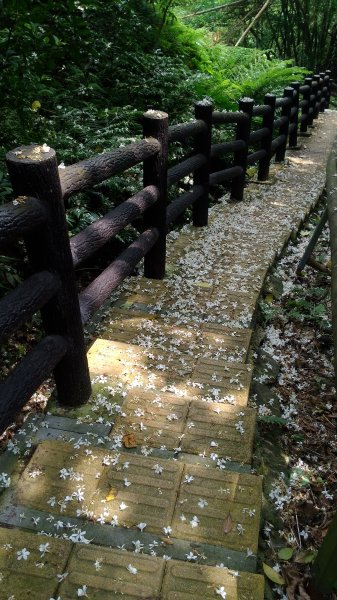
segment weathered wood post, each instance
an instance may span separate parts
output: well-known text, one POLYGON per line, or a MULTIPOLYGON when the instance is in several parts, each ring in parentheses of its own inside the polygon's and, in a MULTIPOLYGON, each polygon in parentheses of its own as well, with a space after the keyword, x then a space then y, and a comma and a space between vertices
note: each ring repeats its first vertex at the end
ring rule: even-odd
POLYGON ((326 106, 326 94, 327 90, 326 83, 326 78, 325 80, 326 75, 325 72, 320 72, 319 74, 322 81, 321 91, 322 93, 321 99, 320 112, 324 113, 326 106))
POLYGON ((210 174, 210 160, 212 136, 212 117, 213 107, 211 102, 205 100, 195 103, 195 118, 205 121, 206 130, 195 137, 194 146, 194 150, 195 154, 203 154, 206 158, 206 163, 194 172, 194 186, 199 185, 203 186, 204 190, 203 194, 193 205, 193 225, 197 227, 207 226, 208 222, 209 196, 210 174))
POLYGON ((264 137, 261 143, 261 149, 264 149, 266 152, 266 157, 260 160, 259 163, 258 178, 260 181, 264 181, 268 179, 271 159, 272 155, 272 150, 273 130, 275 114, 276 95, 268 93, 264 98, 264 104, 270 107, 269 111, 263 115, 262 128, 268 128, 269 132, 268 136, 264 137))
POLYGON ((303 102, 305 103, 303 107, 302 108, 302 116, 300 130, 301 133, 307 133, 308 126, 309 122, 310 98, 311 92, 311 85, 312 81, 311 78, 305 78, 304 82, 304 86, 308 86, 308 90, 307 88, 303 93, 303 102))
POLYGON ((286 87, 284 90, 284 98, 291 100, 283 106, 282 105, 281 115, 284 119, 284 121, 281 125, 279 131, 279 135, 284 135, 285 137, 284 143, 277 148, 275 156, 275 162, 280 162, 284 161, 286 152, 288 135, 289 129, 291 110, 294 91, 293 87, 286 87))
POLYGON ((252 115, 254 103, 254 100, 250 98, 243 98, 239 100, 239 110, 243 113, 242 118, 238 120, 236 134, 236 140, 242 140, 244 143, 244 147, 234 153, 234 166, 238 166, 242 168, 242 174, 232 180, 231 191, 231 199, 239 201, 243 200, 245 181, 247 166, 247 160, 249 149, 249 142, 251 127, 252 115))
POLYGON ((326 70, 326 84, 327 88, 326 99, 326 108, 329 108, 331 93, 331 88, 333 80, 331 78, 331 70, 326 70))
POLYGON ((45 146, 24 146, 8 153, 6 157, 9 174, 15 195, 37 197, 44 205, 48 214, 48 222, 35 233, 24 237, 30 264, 33 271, 49 271, 57 274, 61 281, 61 288, 41 311, 44 327, 47 334, 64 336, 68 341, 68 351, 55 368, 54 373, 59 402, 64 405, 74 406, 82 404, 87 401, 91 393, 91 387, 79 305, 63 200, 55 151, 45 146))
POLYGON ((156 186, 159 191, 159 197, 155 204, 148 209, 144 214, 144 228, 149 229, 154 227, 159 231, 159 236, 156 242, 146 255, 144 261, 144 273, 145 277, 156 279, 162 279, 165 275, 166 251, 166 238, 167 228, 166 219, 167 197, 167 171, 168 149, 168 117, 167 113, 155 110, 149 110, 143 116, 143 133, 145 138, 155 138, 161 143, 161 150, 153 157, 144 160, 143 165, 143 179, 144 187, 151 185, 156 186))
POLYGON ((313 77, 306 77, 305 79, 305 83, 309 83, 307 84, 310 85, 309 108, 308 119, 308 125, 309 127, 313 127, 314 114, 315 110, 316 99, 316 95, 315 91, 316 85, 314 85, 313 77))
POLYGON ((316 87, 315 93, 316 97, 314 109, 314 118, 317 119, 319 115, 321 108, 322 93, 323 83, 319 74, 315 74, 313 78, 313 81, 317 84, 316 87))
POLYGON ((294 89, 293 100, 293 104, 291 110, 290 119, 289 142, 289 148, 296 148, 298 141, 298 133, 299 111, 299 92, 300 84, 297 80, 296 82, 291 82, 290 86, 294 89))

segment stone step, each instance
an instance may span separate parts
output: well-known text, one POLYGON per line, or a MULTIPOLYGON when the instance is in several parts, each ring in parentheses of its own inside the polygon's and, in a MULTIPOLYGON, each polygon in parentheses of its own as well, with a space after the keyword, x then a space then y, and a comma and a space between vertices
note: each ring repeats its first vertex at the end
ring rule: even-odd
POLYGON ((135 600, 140 598, 168 600, 176 599, 189 600, 193 597, 212 600, 217 597, 229 600, 263 600, 264 588, 264 580, 262 576, 250 573, 171 560, 90 544, 74 544, 65 540, 42 536, 27 532, 0 527, 0 552, 1 598, 6 599, 25 600, 30 597, 36 600, 45 600, 58 597, 64 600, 72 600, 78 597, 85 597, 106 600, 111 597, 122 600, 135 600))
MULTIPOLYGON (((82 529, 86 530, 88 524, 106 525, 108 540, 113 546, 113 540, 109 538, 109 529, 113 533, 114 527, 125 528, 134 532, 134 539, 142 541, 142 535, 154 534, 167 540, 168 545, 177 540, 198 544, 217 546, 245 554, 249 550, 256 555, 258 539, 261 497, 261 478, 247 473, 230 472, 188 464, 178 461, 155 458, 97 448, 93 448, 88 444, 46 441, 39 444, 14 487, 3 500, 2 513, 10 515, 9 505, 18 506, 32 510, 29 523, 34 524, 34 510, 39 517, 43 514, 50 517, 50 530, 57 534, 65 534, 71 518, 80 519, 82 529)), ((1 515, 1 522, 12 522, 7 520, 1 515)), ((40 528, 38 517, 35 526, 40 528)))
POLYGON ((137 392, 153 390, 153 394, 163 392, 172 392, 179 396, 191 396, 205 400, 221 402, 239 406, 247 406, 252 373, 252 367, 246 364, 229 362, 219 359, 197 358, 187 355, 180 355, 176 357, 170 352, 156 348, 148 349, 125 343, 101 339, 97 339, 89 350, 88 355, 89 366, 92 376, 108 376, 120 386, 127 394, 132 390, 137 392))
POLYGON ((120 435, 124 444, 128 447, 141 447, 160 448, 164 450, 175 450, 179 448, 183 453, 196 454, 203 457, 219 458, 223 460, 240 463, 251 463, 252 450, 256 419, 256 410, 246 407, 235 407, 213 402, 209 403, 198 400, 192 400, 177 397, 173 394, 161 394, 159 398, 148 392, 137 398, 136 394, 124 400, 121 414, 117 415, 111 435, 115 442, 120 435))
POLYGON ((218 358, 232 362, 246 362, 252 331, 248 329, 231 329, 216 323, 201 323, 198 327, 195 322, 186 322, 182 325, 178 325, 175 319, 163 318, 159 315, 133 310, 115 308, 105 317, 103 338, 128 343, 146 348, 157 348, 172 352, 177 355, 186 353, 195 357, 218 358))
POLYGON ((260 291, 257 285, 252 289, 248 286, 242 291, 236 291, 233 282, 227 288, 224 280, 215 288, 213 283, 200 280, 185 280, 178 278, 179 292, 172 284, 176 280, 168 279, 162 281, 139 279, 133 283, 131 290, 122 293, 113 306, 122 310, 139 311, 144 313, 158 315, 175 320, 177 324, 181 324, 193 322, 198 325, 202 323, 218 323, 234 329, 250 327, 260 291))

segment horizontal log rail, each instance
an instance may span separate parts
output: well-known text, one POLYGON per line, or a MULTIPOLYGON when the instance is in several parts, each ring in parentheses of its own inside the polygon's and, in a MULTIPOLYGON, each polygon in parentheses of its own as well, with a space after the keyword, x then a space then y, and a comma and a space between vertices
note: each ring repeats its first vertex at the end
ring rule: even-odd
POLYGON ((242 140, 234 140, 232 141, 214 144, 211 147, 211 157, 222 156, 226 154, 236 152, 245 149, 245 142, 242 140))
POLYGON ((214 111, 212 117, 212 123, 216 125, 235 124, 246 119, 242 112, 228 112, 214 111))
POLYGON ((0 431, 3 431, 14 419, 20 409, 25 405, 32 395, 49 376, 52 371, 60 362, 67 352, 68 346, 68 342, 64 337, 57 335, 45 337, 34 349, 29 352, 15 368, 8 377, 5 382, 0 384, 0 431))
POLYGON ((152 138, 146 138, 135 143, 115 150, 111 152, 102 154, 96 157, 78 162, 60 171, 60 179, 63 197, 67 198, 73 194, 91 188, 95 185, 132 167, 157 154, 160 150, 160 143, 156 140, 152 138))
POLYGON ((253 109, 253 116, 263 116, 267 114, 271 113, 272 108, 268 105, 255 105, 253 109))
POLYGON ((140 261, 153 246, 158 239, 159 235, 159 231, 155 228, 142 233, 137 240, 121 253, 119 257, 112 262, 110 266, 105 269, 79 296, 82 319, 83 324, 87 323, 93 315, 103 303, 126 277, 131 274, 134 269, 140 261))
POLYGON ((70 239, 70 244, 74 266, 75 267, 79 266, 93 254, 102 247, 118 233, 143 213, 159 199, 159 190, 154 186, 149 186, 121 204, 101 218, 92 223, 83 230, 70 239))
POLYGON ((173 185, 177 183, 182 179, 195 171, 199 168, 204 165, 207 159, 203 154, 199 154, 190 157, 181 162, 174 166, 168 169, 168 176, 167 174, 168 185, 173 185))
POLYGON ((204 121, 200 120, 190 122, 171 126, 168 129, 168 138, 169 142, 177 142, 184 141, 190 137, 194 137, 202 133, 206 130, 206 125, 204 121))
POLYGON ((243 168, 238 165, 237 166, 226 168, 228 169, 221 170, 210 174, 210 180, 212 185, 214 185, 222 183, 244 176, 245 172, 244 172, 243 168))
POLYGON ((61 286, 61 282, 57 275, 44 271, 46 272, 35 273, 21 284, 5 296, 0 302, 0 342, 1 344, 20 327, 23 323, 29 319, 54 296, 61 286))
POLYGON ((47 222, 47 212, 42 202, 35 198, 22 196, 16 199, 12 202, 4 205, 0 207, 0 246, 10 243, 27 234, 32 232, 47 222))
POLYGON ((193 188, 189 191, 184 193, 178 197, 168 205, 166 213, 167 217, 167 225, 168 225, 175 221, 187 208, 191 206, 200 198, 201 198, 205 191, 204 187, 200 185, 191 187, 193 188))
POLYGON ((254 131, 250 133, 249 142, 249 144, 253 145, 259 142, 269 135, 269 128, 265 127, 254 131))
POLYGON ((268 180, 271 159, 275 156, 276 163, 284 160, 287 145, 296 148, 299 133, 305 133, 319 115, 329 104, 332 83, 330 72, 305 77, 304 83, 294 82, 284 89, 282 98, 267 93, 262 104, 256 106, 251 98, 241 98, 237 111, 213 111, 211 103, 205 100, 196 104, 193 120, 168 127, 168 114, 155 110, 146 111, 143 121, 143 139, 131 144, 59 169, 54 150, 41 146, 24 146, 8 153, 7 164, 16 200, 0 208, 0 245, 6 249, 8 244, 20 239, 24 240, 32 275, 0 301, 0 324, 1 340, 5 340, 40 309, 45 336, 0 385, 0 430, 8 425, 31 395, 53 370, 59 401, 67 407, 87 402, 91 391, 83 327, 117 287, 144 258, 144 276, 159 279, 165 276, 166 236, 170 226, 188 207, 192 209, 193 225, 200 227, 208 224, 209 187, 225 183, 229 186, 231 200, 243 200, 247 167, 258 164, 258 180, 268 180), (137 165, 143 165, 143 188, 69 240, 64 200, 74 194, 87 190, 109 178, 122 173, 137 165), (78 295, 74 270, 136 219, 141 219, 139 236, 100 274, 78 295), (169 144, 187 142, 188 154, 173 166, 168 165, 169 144), (178 196, 168 204, 168 187, 178 185, 178 196), (212 143, 212 130, 215 126, 224 141, 212 143), (221 167, 214 171, 213 163, 218 156, 221 167))

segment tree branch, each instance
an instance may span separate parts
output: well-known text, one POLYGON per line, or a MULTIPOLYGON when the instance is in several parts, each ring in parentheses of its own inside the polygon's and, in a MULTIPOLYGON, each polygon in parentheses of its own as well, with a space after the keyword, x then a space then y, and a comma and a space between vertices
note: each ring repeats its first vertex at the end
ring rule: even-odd
POLYGON ((266 1, 262 7, 253 19, 249 25, 246 29, 242 34, 237 42, 236 41, 235 47, 239 46, 240 44, 245 38, 256 22, 262 15, 268 7, 271 4, 272 0, 266 0, 266 1))
POLYGON ((236 0, 236 1, 215 7, 206 9, 185 15, 180 18, 184 19, 198 15, 204 14, 210 12, 221 10, 225 10, 230 9, 234 6, 236 6, 241 5, 246 3, 246 0, 236 0))

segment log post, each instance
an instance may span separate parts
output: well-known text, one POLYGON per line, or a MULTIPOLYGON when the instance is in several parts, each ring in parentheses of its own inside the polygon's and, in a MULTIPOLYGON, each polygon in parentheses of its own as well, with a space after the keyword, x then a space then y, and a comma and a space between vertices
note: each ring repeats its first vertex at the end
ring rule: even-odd
POLYGON ((318 119, 319 113, 321 109, 322 93, 323 83, 319 74, 315 74, 313 78, 313 80, 317 83, 315 96, 316 95, 314 110, 314 119, 318 119))
POLYGON ((144 273, 145 277, 156 279, 163 279, 165 275, 166 251, 166 239, 167 227, 166 220, 167 198, 167 171, 168 149, 168 116, 165 112, 150 110, 143 115, 143 133, 145 138, 155 138, 161 143, 161 150, 153 157, 144 160, 143 165, 143 177, 144 187, 152 185, 158 188, 159 196, 155 204, 148 209, 144 214, 144 229, 150 229, 154 227, 158 229, 159 236, 157 241, 146 255, 144 261, 144 273))
POLYGON ((205 121, 206 130, 195 137, 194 146, 194 150, 195 154, 203 154, 206 158, 207 162, 201 167, 194 172, 194 186, 200 185, 204 187, 204 192, 200 198, 193 204, 193 225, 197 227, 207 226, 208 222, 209 197, 210 175, 210 162, 212 135, 212 117, 213 107, 211 102, 205 100, 195 103, 195 118, 205 121))
POLYGON ((27 234, 24 238, 31 267, 34 272, 45 271, 56 273, 61 281, 61 288, 56 294, 41 310, 45 330, 48 335, 60 335, 68 340, 68 350, 54 370, 59 402, 64 405, 74 406, 86 403, 91 393, 91 386, 86 354, 83 331, 68 233, 55 151, 45 145, 20 147, 8 153, 6 159, 10 178, 15 195, 30 195, 39 199, 45 207, 48 215, 47 224, 41 227, 31 235, 27 234))
POLYGON ((331 93, 332 80, 331 77, 331 70, 326 70, 325 72, 327 80, 326 78, 326 82, 327 90, 326 99, 326 108, 329 108, 331 93))
POLYGON ((276 95, 267 93, 264 99, 264 104, 270 107, 270 111, 263 115, 263 119, 262 128, 268 128, 269 132, 268 136, 264 137, 261 143, 261 149, 266 150, 266 157, 260 160, 259 163, 258 178, 260 181, 264 181, 268 179, 269 175, 270 163, 272 155, 273 126, 274 124, 275 112, 276 95))
POLYGON ((326 106, 327 88, 326 73, 324 72, 320 72, 319 74, 322 81, 322 95, 321 99, 320 112, 324 113, 326 106))
POLYGON ((247 117, 238 120, 236 134, 236 140, 240 140, 244 142, 244 148, 234 153, 234 166, 238 166, 242 168, 242 174, 232 180, 231 191, 231 199, 239 201, 243 200, 244 189, 247 166, 247 160, 249 149, 249 140, 251 128, 252 115, 254 103, 254 100, 249 98, 243 98, 239 100, 239 110, 247 117))
POLYGON ((290 119, 292 105, 292 101, 294 93, 293 87, 286 87, 284 90, 284 98, 290 98, 291 102, 282 107, 281 116, 285 117, 285 121, 280 127, 279 131, 279 135, 284 135, 285 139, 284 143, 276 150, 275 158, 275 162, 280 162, 284 161, 286 152, 287 145, 287 141, 289 129, 290 119))
POLYGON ((293 126, 289 134, 289 148, 296 148, 298 143, 298 133, 299 111, 299 93, 300 83, 296 81, 297 82, 291 82, 290 86, 294 89, 292 110, 290 120, 290 122, 293 126))
POLYGON ((314 77, 306 77, 304 82, 311 86, 310 87, 309 105, 308 122, 308 126, 311 127, 313 126, 314 114, 315 110, 316 98, 316 93, 314 93, 313 78, 314 77))
POLYGON ((310 98, 311 92, 311 87, 312 79, 310 78, 305 78, 304 83, 304 85, 309 86, 309 89, 304 92, 303 93, 303 99, 306 103, 306 104, 302 109, 302 117, 305 117, 305 119, 301 121, 300 132, 303 133, 307 133, 307 132, 309 121, 310 98))

